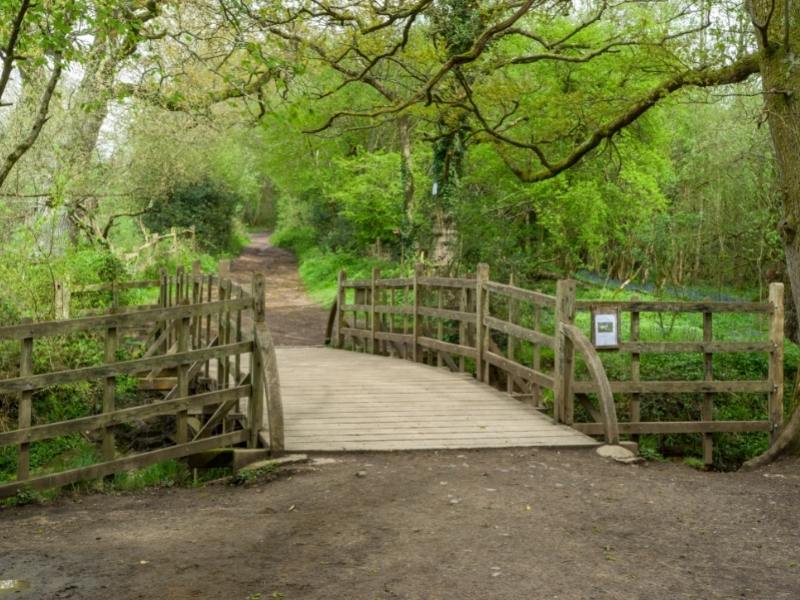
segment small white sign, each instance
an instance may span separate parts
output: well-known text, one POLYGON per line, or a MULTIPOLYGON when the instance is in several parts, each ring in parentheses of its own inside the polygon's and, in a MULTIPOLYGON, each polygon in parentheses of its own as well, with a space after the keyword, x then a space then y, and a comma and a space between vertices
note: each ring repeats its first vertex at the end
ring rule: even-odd
POLYGON ((618 314, 614 312, 612 313, 595 313, 593 321, 594 345, 598 348, 618 348, 618 314))

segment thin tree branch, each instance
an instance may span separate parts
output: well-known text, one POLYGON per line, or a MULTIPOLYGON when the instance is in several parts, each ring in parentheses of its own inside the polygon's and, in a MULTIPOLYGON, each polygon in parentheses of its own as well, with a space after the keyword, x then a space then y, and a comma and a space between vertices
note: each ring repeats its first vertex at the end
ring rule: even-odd
POLYGON ((37 111, 35 119, 27 136, 17 145, 11 153, 7 155, 0 169, 0 187, 1 187, 14 166, 19 160, 34 144, 48 118, 49 107, 54 92, 61 75, 63 66, 62 56, 56 56, 54 67, 40 101, 39 107, 37 111))
POLYGON ((22 28, 22 24, 26 14, 30 7, 30 0, 23 0, 12 25, 8 42, 3 50, 3 56, 2 61, 3 63, 2 72, 0 72, 0 103, 2 102, 2 98, 6 89, 13 67, 16 56, 15 54, 17 42, 22 28))

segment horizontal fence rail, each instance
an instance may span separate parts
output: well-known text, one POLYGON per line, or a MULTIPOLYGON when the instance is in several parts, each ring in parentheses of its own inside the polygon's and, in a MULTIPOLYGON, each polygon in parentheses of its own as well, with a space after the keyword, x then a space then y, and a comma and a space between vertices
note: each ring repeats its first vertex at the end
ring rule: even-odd
POLYGON ((223 276, 201 274, 197 264, 190 274, 179 268, 173 277, 163 272, 157 281, 137 281, 87 287, 86 293, 154 287, 159 301, 155 306, 112 307, 110 314, 0 327, 0 342, 19 344, 19 369, 15 376, 0 379, 0 396, 17 404, 17 428, 0 432, 0 449, 11 446, 17 449, 17 480, 0 482, 0 497, 7 497, 27 488, 38 489, 69 484, 225 446, 244 444, 251 448, 267 445, 274 454, 283 450, 283 419, 275 351, 265 320, 264 275, 254 273, 251 290, 244 289, 223 276), (98 413, 57 422, 43 422, 34 410, 36 394, 51 387, 84 382, 98 382, 103 403, 98 413), (71 435, 94 437, 100 445, 100 457, 96 464, 54 473, 35 471, 31 468, 31 444, 71 435), (37 341, 74 335, 92 336, 105 346, 102 363, 75 368, 37 372, 33 369, 37 341), (121 457, 117 446, 115 427, 130 426, 155 418, 166 419, 160 426, 172 428, 165 440, 167 447, 121 457), (117 381, 124 376, 137 376, 138 389, 158 396, 135 406, 117 407, 117 381), (120 332, 138 328, 144 332, 129 348, 120 332))
POLYGON ((769 302, 701 302, 577 300, 575 281, 558 281, 555 296, 490 280, 488 266, 480 265, 474 278, 428 277, 419 264, 412 277, 384 278, 374 269, 369 279, 348 280, 344 271, 339 275, 337 296, 328 322, 328 338, 334 346, 410 360, 472 374, 480 381, 505 389, 509 394, 538 408, 550 410, 555 420, 591 435, 601 435, 613 442, 621 434, 702 433, 704 461, 711 463, 713 446, 711 432, 770 432, 773 440, 782 424, 783 374, 783 284, 771 284, 769 302), (583 330, 587 315, 597 312, 615 311, 625 315, 631 329, 612 352, 625 356, 631 366, 629 380, 609 380, 601 357, 583 330), (641 356, 670 353, 695 353, 704 356, 704 375, 702 380, 642 380, 641 356), (666 318, 681 313, 703 316, 703 340, 641 340, 640 323, 643 312, 666 318), (640 412, 643 397, 691 394, 701 395, 701 421, 641 421, 640 412), (713 355, 761 352, 768 357, 769 375, 763 380, 720 380, 713 377, 713 355), (761 315, 770 322, 765 339, 734 341, 713 338, 713 313, 761 315), (714 394, 764 394, 767 419, 758 421, 715 420, 714 415, 714 394), (627 422, 617 422, 616 410, 608 402, 616 396, 616 403, 626 404, 627 422), (576 349, 592 379, 576 379, 576 349), (576 398, 583 409, 595 422, 576 422, 576 398), (599 410, 591 403, 589 396, 597 397, 599 410))

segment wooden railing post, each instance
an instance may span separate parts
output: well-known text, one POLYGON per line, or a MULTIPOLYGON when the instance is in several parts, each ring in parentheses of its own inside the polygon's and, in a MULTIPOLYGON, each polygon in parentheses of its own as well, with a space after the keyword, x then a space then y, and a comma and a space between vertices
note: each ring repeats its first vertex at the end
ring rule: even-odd
MULTIPOLYGON (((517 304, 514 298, 509 296, 507 299, 507 310, 508 322, 513 325, 517 324, 518 317, 517 304)), ((507 356, 509 360, 515 362, 517 342, 516 338, 512 335, 508 335, 507 348, 507 356)), ((514 378, 511 372, 507 370, 506 374, 507 380, 507 394, 514 394, 514 378)), ((509 285, 513 287, 516 283, 512 272, 509 281, 509 285)))
POLYGON ((377 303, 377 290, 376 281, 380 275, 379 269, 373 267, 371 274, 370 301, 370 351, 374 354, 378 354, 378 346, 376 338, 376 333, 378 330, 377 316, 375 308, 377 303))
MULTIPOLYGON (((188 339, 190 327, 190 319, 188 316, 176 319, 177 333, 177 352, 180 353, 188 351, 188 339)), ((188 375, 190 366, 187 362, 177 366, 177 394, 179 398, 184 398, 188 396, 189 388, 189 384, 188 375)), ((188 410, 180 410, 176 416, 176 443, 181 444, 188 442, 188 410)), ((180 301, 181 305, 186 301, 180 301)))
MULTIPOLYGON (((437 335, 436 339, 440 341, 444 341, 444 320, 440 315, 437 319, 437 335)), ((444 303, 443 299, 444 293, 444 288, 440 286, 438 289, 437 298, 437 306, 440 310, 444 308, 444 303)), ((437 350, 436 354, 437 362, 436 361, 437 367, 444 367, 444 356, 442 350, 437 350)))
POLYGON ((70 289, 68 280, 56 281, 54 285, 54 318, 57 320, 66 320, 70 318, 70 289))
POLYGON ((555 341, 554 390, 554 420, 572 425, 574 412, 572 386, 574 375, 574 348, 572 340, 564 334, 560 326, 563 322, 569 325, 574 324, 576 305, 576 284, 575 280, 558 280, 556 291, 555 324, 555 341))
MULTIPOLYGON (((256 368, 260 374, 261 381, 253 385, 257 388, 260 387, 264 392, 253 391, 255 403, 252 408, 252 428, 257 436, 264 419, 261 398, 266 397, 267 414, 269 431, 269 443, 271 454, 278 454, 284 451, 284 422, 277 359, 273 342, 268 328, 266 324, 266 307, 264 297, 264 287, 263 274, 256 272, 253 283, 254 309, 254 354, 256 358, 252 374, 256 377, 256 368)), ((251 429, 251 441, 253 432, 251 429)))
POLYGON ((218 273, 220 280, 227 278, 230 274, 231 270, 231 260, 226 259, 218 261, 218 273))
MULTIPOLYGON (((703 396, 703 400, 701 408, 701 420, 706 421, 713 421, 713 404, 714 394, 710 392, 705 392, 703 396)), ((703 341, 710 344, 713 340, 713 313, 709 311, 703 311, 703 341)), ((702 440, 703 456, 704 464, 711 465, 713 461, 713 436, 709 433, 704 433, 702 440)), ((709 352, 704 352, 704 381, 713 381, 713 353, 709 352)))
MULTIPOLYGON (((201 270, 201 266, 199 261, 194 261, 192 265, 192 304, 198 304, 202 302, 202 284, 203 282, 201 270)), ((192 326, 192 348, 201 348, 201 331, 202 317, 198 316, 193 319, 192 326)))
POLYGON ((179 266, 176 270, 176 304, 182 304, 185 295, 184 282, 185 284, 184 277, 185 271, 183 267, 179 266))
MULTIPOLYGON (((629 417, 629 423, 638 423, 641 419, 641 398, 639 393, 635 392, 630 396, 629 417)), ((637 311, 632 311, 630 325, 630 342, 638 342, 640 339, 640 313, 637 311)), ((631 355, 631 381, 637 383, 640 381, 640 353, 634 351, 631 355)), ((639 436, 635 434, 630 438, 635 442, 639 442, 639 436)), ((632 300, 638 300, 635 296, 632 300)))
MULTIPOLYGON (((459 312, 468 312, 468 287, 464 287, 459 290, 459 312)), ((458 327, 458 343, 463 346, 467 346, 467 322, 464 320, 460 320, 458 327)), ((465 358, 462 353, 458 359, 459 372, 465 372, 465 358)))
MULTIPOLYGON (((220 345, 226 345, 231 343, 232 324, 231 323, 231 310, 226 306, 221 313, 220 334, 220 345)), ((218 374, 221 378, 219 382, 220 388, 226 388, 230 386, 231 363, 230 356, 225 356, 222 360, 222 369, 220 374, 218 374)), ((228 300, 232 299, 232 284, 230 279, 225 279, 221 284, 221 299, 228 300)))
POLYGON ((334 341, 334 346, 341 349, 344 349, 344 336, 343 332, 344 322, 344 312, 343 307, 346 300, 346 288, 345 290, 346 272, 342 269, 338 275, 337 300, 337 313, 335 321, 336 323, 334 341))
MULTIPOLYGON (((20 397, 18 413, 18 429, 22 429, 30 427, 32 422, 32 400, 33 392, 29 390, 20 392, 20 397)), ((22 378, 33 374, 33 337, 26 337, 21 342, 20 365, 19 373, 22 378)), ((30 455, 29 444, 25 443, 19 446, 18 460, 17 479, 21 481, 29 478, 30 474, 30 455)), ((26 319, 25 322, 30 322, 30 319, 26 319)))
MULTIPOLYGON (((116 327, 109 327, 106 331, 104 354, 105 363, 109 364, 116 361, 116 355, 118 348, 118 332, 116 327)), ((110 376, 105 379, 103 401, 103 413, 112 413, 115 409, 116 387, 116 377, 110 376)), ((102 448, 103 460, 113 460, 115 456, 115 439, 112 427, 108 427, 103 430, 102 448)))
POLYGON ((776 441, 783 423, 784 410, 783 405, 784 383, 784 283, 770 283, 769 292, 769 300, 774 308, 770 316, 769 339, 772 345, 769 362, 769 379, 773 389, 769 395, 769 419, 771 426, 771 443, 776 441))
MULTIPOLYGON (((541 372, 541 344, 534 342, 532 352, 532 367, 536 372, 541 372)), ((532 397, 532 403, 534 407, 542 407, 542 387, 534 381, 531 385, 532 397)), ((537 304, 534 308, 534 326, 533 328, 536 333, 541 333, 541 322, 542 308, 537 304)))
POLYGON ((490 275, 489 264, 482 263, 478 265, 476 276, 476 337, 475 341, 476 345, 476 376, 477 380, 483 382, 485 379, 485 362, 484 358, 486 347, 486 329, 484 319, 487 312, 487 293, 484 285, 489 279, 490 275))
POLYGON ((422 319, 419 312, 422 296, 422 290, 418 279, 424 275, 424 265, 420 263, 415 264, 413 279, 413 295, 412 299, 413 303, 412 312, 413 310, 412 325, 412 361, 417 362, 422 362, 422 349, 418 342, 421 333, 422 325, 422 319))
POLYGON ((248 443, 248 448, 256 448, 258 444, 258 434, 263 424, 264 417, 263 412, 263 404, 265 396, 264 366, 260 349, 257 344, 257 329, 259 325, 265 323, 266 316, 265 295, 265 282, 263 273, 257 272, 253 274, 252 287, 252 293, 254 301, 253 312, 255 332, 253 350, 251 356, 251 379, 252 385, 248 408, 248 425, 250 429, 248 443))

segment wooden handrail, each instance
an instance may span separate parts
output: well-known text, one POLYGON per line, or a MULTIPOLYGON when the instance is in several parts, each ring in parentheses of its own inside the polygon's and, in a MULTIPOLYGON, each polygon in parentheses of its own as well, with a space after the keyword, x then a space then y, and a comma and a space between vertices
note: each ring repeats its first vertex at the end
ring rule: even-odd
POLYGON ((619 444, 619 430, 614 400, 611 386, 600 358, 590 341, 576 326, 565 323, 560 323, 560 330, 562 334, 570 339, 575 347, 583 356, 588 369, 596 384, 605 439, 608 444, 619 444))
POLYGON ((249 447, 268 446, 274 454, 284 449, 283 414, 275 349, 267 324, 263 274, 254 274, 252 293, 234 285, 226 276, 202 275, 196 262, 190 275, 180 266, 173 277, 162 271, 158 282, 142 281, 113 284, 112 292, 159 284, 159 298, 157 306, 134 307, 119 313, 116 294, 111 314, 71 319, 65 310, 63 320, 21 324, 0 328, 0 339, 22 341, 19 376, 0 381, 0 394, 18 393, 20 408, 17 430, 0 433, 0 446, 19 445, 17 481, 0 485, 0 498, 28 486, 38 489, 111 474, 122 469, 146 465, 160 459, 187 456, 204 449, 246 442, 249 447), (53 437, 98 429, 103 431, 102 461, 89 467, 48 475, 31 476, 27 451, 30 443, 53 437), (74 369, 35 374, 27 367, 35 338, 66 335, 105 329, 105 356, 101 364, 74 369), (37 389, 79 381, 103 379, 103 413, 54 423, 33 424, 30 413, 32 394, 37 389), (175 445, 155 451, 123 458, 115 458, 113 427, 133 420, 173 414, 176 422, 175 445), (166 397, 155 403, 121 409, 115 406, 115 377, 122 374, 133 375, 149 372, 155 378, 164 368, 177 368, 176 382, 166 397), (119 330, 145 325, 155 326, 144 344, 147 349, 143 357, 116 361, 119 330), (214 436, 214 431, 242 396, 249 398, 247 419, 240 419, 242 430, 214 436), (189 382, 204 366, 208 377, 211 359, 218 361, 219 390, 203 393, 191 393, 189 382), (215 404, 216 410, 190 441, 189 411, 215 404), (242 331, 242 312, 252 310, 254 318, 252 334, 242 331), (250 369, 242 369, 242 354, 252 353, 250 369), (212 301, 215 284, 218 288, 219 301, 212 301), (212 332, 212 321, 218 324, 218 332, 212 332))
POLYGON ((252 308, 253 302, 252 297, 195 304, 188 304, 169 307, 119 313, 60 321, 48 321, 0 327, 0 339, 22 339, 30 337, 59 336, 83 331, 113 327, 127 327, 137 325, 146 325, 160 321, 214 314, 224 310, 229 311, 252 308))
MULTIPOLYGON (((333 305, 327 334, 340 348, 348 338, 355 349, 426 361, 464 371, 465 359, 474 361, 474 377, 491 385, 490 379, 496 372, 506 372, 506 390, 514 396, 531 397, 539 407, 543 388, 554 391, 554 417, 557 421, 594 435, 603 434, 609 443, 618 443, 620 432, 633 435, 646 432, 770 431, 775 440, 783 417, 783 289, 780 284, 770 284, 770 302, 707 302, 577 300, 574 280, 559 280, 555 297, 515 286, 513 279, 507 284, 489 280, 487 267, 482 265, 476 278, 427 277, 418 266, 412 278, 381 279, 374 273, 371 280, 348 280, 343 271, 339 276, 337 302, 333 305), (631 379, 609 380, 594 344, 575 325, 577 311, 612 309, 630 316, 630 336, 620 334, 614 351, 631 356, 631 379), (640 421, 640 396, 655 393, 674 394, 686 393, 703 394, 702 418, 696 424, 640 421), (640 357, 648 353, 692 352, 704 354, 705 379, 680 381, 640 380, 640 357), (640 339, 640 313, 703 313, 704 333, 703 340, 657 341, 640 339), (713 421, 713 395, 723 393, 768 393, 769 420, 751 422, 713 421), (764 352, 769 360, 769 377, 758 380, 714 380, 711 365, 714 353, 764 352), (769 340, 730 341, 714 339, 711 327, 712 313, 752 313, 769 318, 769 340), (602 413, 596 423, 574 423, 574 394, 598 393, 602 413), (613 394, 630 394, 630 422, 618 423, 613 394), (576 349, 584 358, 592 378, 583 382, 574 380, 574 357, 576 349), (553 348, 556 360, 551 374, 542 370, 541 350, 553 348), (528 342, 534 346, 530 363, 519 355, 519 342, 528 342), (542 313, 554 318, 555 334, 542 331, 542 313), (502 351, 491 337, 496 333, 507 335, 508 345, 502 351), (520 318, 520 302, 529 303, 528 321, 520 318), (442 295, 459 301, 457 311, 451 302, 443 306, 442 295), (444 332, 454 333, 458 326, 458 344, 444 332), (469 294, 474 294, 475 305, 468 306, 469 294), (496 314, 501 307, 506 306, 508 314, 496 314), (400 288, 399 302, 394 290, 400 288), (438 306, 425 299, 429 295, 438 306), (458 366, 451 358, 459 357, 458 366)), ((711 462, 711 437, 704 435, 704 461, 711 462)))
POLYGON ((717 301, 697 302, 667 301, 637 301, 579 300, 575 304, 578 310, 608 309, 613 310, 617 309, 627 312, 697 312, 701 313, 708 312, 718 312, 772 313, 774 309, 772 304, 768 303, 746 302, 721 302, 717 301))

